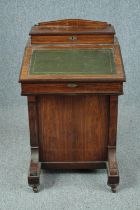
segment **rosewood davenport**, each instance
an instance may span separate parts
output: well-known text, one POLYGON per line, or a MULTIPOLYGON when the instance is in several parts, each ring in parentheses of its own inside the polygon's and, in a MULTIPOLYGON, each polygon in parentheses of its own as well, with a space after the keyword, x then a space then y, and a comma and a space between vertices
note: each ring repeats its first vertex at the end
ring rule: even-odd
POLYGON ((101 169, 106 168, 108 176, 108 184, 114 193, 119 182, 119 174, 116 157, 117 112, 118 108, 118 96, 123 94, 123 84, 125 77, 119 44, 115 35, 115 31, 112 25, 105 22, 75 19, 67 19, 58 21, 42 22, 32 27, 29 40, 25 49, 23 61, 19 80, 21 84, 21 94, 27 96, 28 102, 31 152, 31 160, 29 169, 28 182, 36 193, 40 182, 40 172, 41 168, 89 169, 101 169))

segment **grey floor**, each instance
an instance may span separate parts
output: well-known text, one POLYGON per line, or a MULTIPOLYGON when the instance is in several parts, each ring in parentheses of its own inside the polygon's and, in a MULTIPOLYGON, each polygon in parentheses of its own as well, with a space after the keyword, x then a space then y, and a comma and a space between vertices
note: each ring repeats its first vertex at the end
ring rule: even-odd
POLYGON ((118 147, 117 155, 120 172, 121 181, 116 194, 110 193, 110 188, 106 185, 107 179, 106 171, 102 170, 86 172, 76 171, 70 171, 66 172, 62 171, 48 171, 46 172, 42 171, 41 178, 41 189, 38 194, 34 194, 27 183, 27 176, 30 157, 28 128, 27 119, 27 107, 24 105, 19 106, 3 107, 0 108, 0 162, 0 210, 23 210, 34 209, 60 210, 65 209, 69 210, 90 209, 98 209, 103 210, 108 209, 113 210, 117 209, 122 210, 128 209, 133 210, 140 210, 140 153, 139 155, 140 147, 140 140, 138 124, 140 117, 139 107, 135 105, 130 107, 126 105, 121 104, 119 108, 118 147))

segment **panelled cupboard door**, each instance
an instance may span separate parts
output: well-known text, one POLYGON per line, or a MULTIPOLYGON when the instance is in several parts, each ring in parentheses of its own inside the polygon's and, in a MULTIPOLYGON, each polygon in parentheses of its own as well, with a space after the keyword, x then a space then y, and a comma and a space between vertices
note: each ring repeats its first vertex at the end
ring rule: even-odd
POLYGON ((64 96, 60 95, 46 95, 37 97, 37 102, 39 126, 39 134, 40 162, 62 162, 83 161, 105 161, 107 158, 108 125, 109 100, 109 96, 93 95, 68 95, 64 96))

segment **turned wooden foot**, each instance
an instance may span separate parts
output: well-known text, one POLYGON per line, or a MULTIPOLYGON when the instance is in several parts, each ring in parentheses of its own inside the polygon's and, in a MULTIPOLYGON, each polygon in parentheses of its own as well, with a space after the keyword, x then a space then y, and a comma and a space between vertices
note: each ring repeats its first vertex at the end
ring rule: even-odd
POLYGON ((39 161, 39 152, 37 147, 35 148, 32 147, 31 150, 31 160, 29 170, 28 178, 28 182, 29 186, 31 186, 34 192, 38 192, 38 188, 40 184, 40 179, 41 163, 39 161))
POLYGON ((119 176, 108 176, 108 183, 107 181, 108 186, 112 187, 111 188, 111 191, 114 193, 116 193, 116 189, 119 184, 119 176))
POLYGON ((39 186, 33 185, 32 188, 34 193, 37 193, 39 190, 39 186))
POLYGON ((108 176, 108 180, 107 184, 111 187, 112 192, 115 193, 116 191, 116 187, 118 186, 119 182, 119 174, 117 162, 116 157, 116 150, 114 147, 113 149, 109 149, 108 154, 108 159, 107 168, 108 176))
POLYGON ((116 193, 116 189, 117 185, 111 185, 111 189, 113 193, 116 193))
POLYGON ((29 170, 28 181, 29 186, 31 186, 34 192, 38 192, 38 190, 40 183, 40 172, 41 168, 40 163, 34 163, 32 160, 30 166, 29 170))

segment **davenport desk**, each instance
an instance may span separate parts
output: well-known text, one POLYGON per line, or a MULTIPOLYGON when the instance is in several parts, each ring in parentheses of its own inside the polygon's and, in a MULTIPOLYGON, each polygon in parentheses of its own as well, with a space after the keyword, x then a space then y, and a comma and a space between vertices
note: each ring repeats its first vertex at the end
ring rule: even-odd
POLYGON ((106 168, 108 176, 108 184, 114 193, 119 182, 119 173, 116 158, 116 144, 117 122, 118 96, 123 94, 123 84, 125 77, 119 44, 115 35, 115 31, 112 25, 105 22, 103 22, 75 19, 68 19, 58 21, 42 22, 32 27, 30 34, 30 38, 26 46, 19 80, 21 84, 21 94, 27 96, 28 102, 31 152, 31 160, 29 169, 28 182, 35 192, 37 192, 40 180, 40 172, 41 168, 90 169, 99 169, 106 168))

